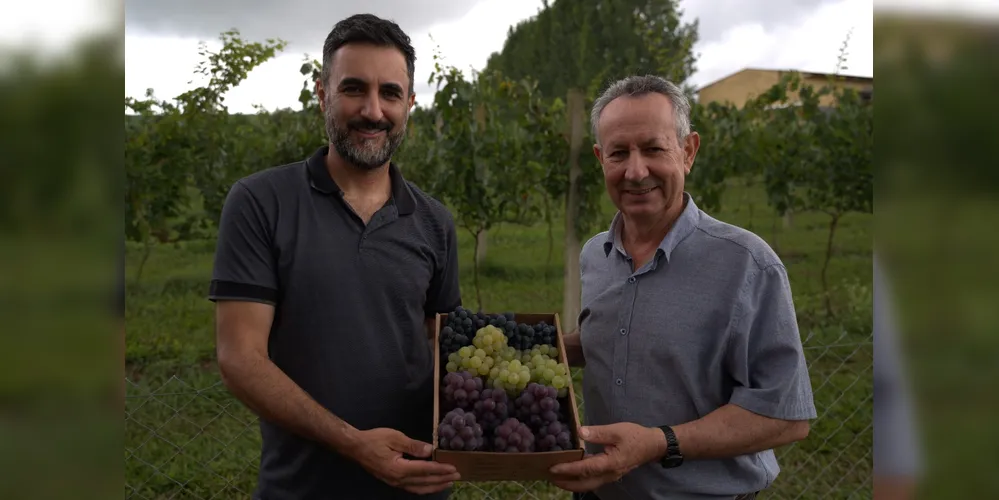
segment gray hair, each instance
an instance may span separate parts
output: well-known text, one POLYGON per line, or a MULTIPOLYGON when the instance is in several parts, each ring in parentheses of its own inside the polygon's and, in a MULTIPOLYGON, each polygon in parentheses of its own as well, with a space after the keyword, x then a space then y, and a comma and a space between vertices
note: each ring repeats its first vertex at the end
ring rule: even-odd
POLYGON ((669 98, 673 105, 678 142, 681 146, 691 131, 690 111, 691 106, 684 92, 675 84, 663 78, 653 75, 645 75, 643 76, 630 76, 612 83, 595 101, 591 113, 591 129, 595 142, 599 143, 598 126, 600 117, 605 107, 618 97, 629 96, 637 97, 650 93, 659 93, 669 98))

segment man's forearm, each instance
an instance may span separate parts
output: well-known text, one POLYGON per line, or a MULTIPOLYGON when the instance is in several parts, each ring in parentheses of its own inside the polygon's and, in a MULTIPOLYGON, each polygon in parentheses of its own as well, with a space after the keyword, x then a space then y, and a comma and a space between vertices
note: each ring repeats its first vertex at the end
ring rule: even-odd
POLYGON ((237 360, 219 363, 220 371, 227 387, 245 404, 262 418, 284 427, 301 436, 324 444, 344 455, 352 458, 358 445, 355 435, 358 430, 324 408, 295 383, 271 361, 258 355, 245 355, 237 360))
MULTIPOLYGON (((727 458, 776 448, 806 438, 808 431, 808 421, 788 421, 770 418, 759 415, 732 404, 728 404, 695 421, 673 426, 681 452, 686 460, 727 458)), ((661 451, 665 453, 665 437, 663 437, 661 451)))
POLYGON ((585 365, 585 360, 581 344, 580 336, 578 329, 564 336, 563 342, 566 350, 567 364, 571 367, 581 367, 585 365))

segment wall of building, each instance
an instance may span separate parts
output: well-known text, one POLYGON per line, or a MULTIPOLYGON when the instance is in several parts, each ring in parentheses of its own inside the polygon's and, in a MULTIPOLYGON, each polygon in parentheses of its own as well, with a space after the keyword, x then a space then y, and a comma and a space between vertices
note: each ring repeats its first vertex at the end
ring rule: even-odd
MULTIPOLYGON (((732 75, 727 78, 700 90, 698 94, 698 101, 703 104, 714 102, 734 104, 738 108, 742 107, 746 101, 751 100, 780 82, 780 78, 787 72, 774 70, 749 69, 732 75)), ((834 83, 841 87, 849 87, 858 91, 873 90, 873 82, 853 80, 839 80, 834 83)), ((822 75, 804 74, 805 84, 810 85, 817 89, 829 84, 826 76, 822 75)), ((832 104, 832 96, 823 96, 820 100, 821 106, 828 106, 832 104)), ((792 93, 788 100, 792 103, 796 101, 796 96, 792 93)))

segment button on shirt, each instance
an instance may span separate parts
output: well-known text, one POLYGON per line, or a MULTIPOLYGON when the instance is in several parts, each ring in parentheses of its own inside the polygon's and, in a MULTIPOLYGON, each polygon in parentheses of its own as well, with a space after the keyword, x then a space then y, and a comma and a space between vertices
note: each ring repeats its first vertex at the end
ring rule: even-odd
MULTIPOLYGON (((581 252, 582 307, 579 319, 582 348, 585 358, 583 389, 586 423, 592 426, 631 421, 646 426, 677 425, 701 418, 729 402, 764 416, 793 420, 813 419, 816 414, 786 269, 771 248, 754 233, 720 221, 699 210, 688 194, 684 193, 685 208, 648 263, 636 271, 620 240, 621 214, 616 214, 609 229, 588 240, 581 252)), ((772 449, 760 453, 719 460, 687 460, 679 468, 669 469, 649 463, 595 492, 604 500, 645 499, 722 499, 767 488, 780 471, 772 449)), ((590 453, 600 452, 600 445, 586 445, 590 453)))

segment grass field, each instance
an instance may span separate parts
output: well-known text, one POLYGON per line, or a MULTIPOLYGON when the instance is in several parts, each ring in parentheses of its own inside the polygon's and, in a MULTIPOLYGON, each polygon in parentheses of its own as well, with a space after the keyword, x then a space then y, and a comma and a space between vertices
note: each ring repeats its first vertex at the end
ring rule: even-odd
MULTIPOLYGON (((213 307, 205 298, 212 265, 214 241, 198 241, 154 249, 139 283, 132 283, 140 251, 130 246, 128 263, 127 332, 128 397, 126 419, 126 498, 247 498, 255 485, 260 436, 253 415, 223 389, 214 366, 213 307)), ((783 472, 762 498, 830 497, 837 498, 870 498, 872 415, 871 276, 872 216, 852 214, 839 222, 829 274, 835 316, 825 317, 820 274, 826 247, 828 217, 823 214, 797 213, 788 227, 767 208, 762 191, 733 182, 716 217, 752 230, 776 247, 789 272, 819 414, 808 440, 778 452, 783 472)), ((555 246, 549 265, 547 227, 502 226, 489 234, 487 258, 481 269, 482 297, 488 311, 561 312, 562 282, 562 229, 559 221, 554 228, 555 246)), ((570 498, 569 494, 544 483, 470 483, 457 486, 454 498, 570 498)), ((472 241, 466 232, 460 235, 461 284, 466 305, 475 308, 471 269, 472 241)), ((609 203, 605 203, 607 223, 613 213, 609 203)))

